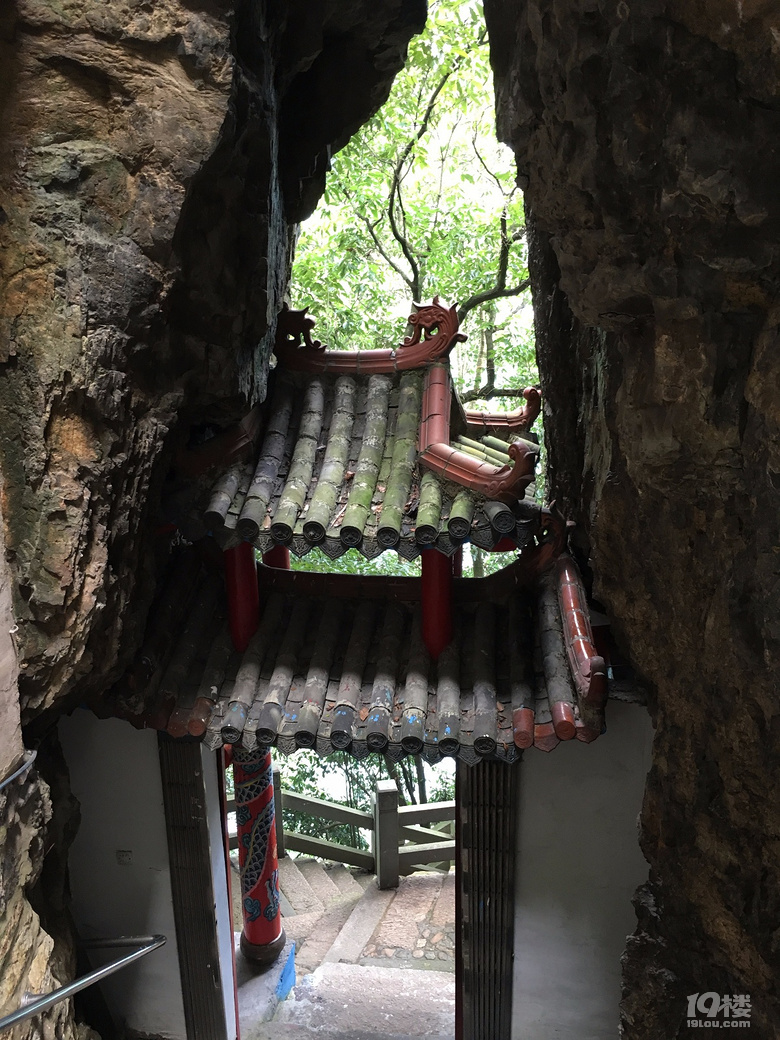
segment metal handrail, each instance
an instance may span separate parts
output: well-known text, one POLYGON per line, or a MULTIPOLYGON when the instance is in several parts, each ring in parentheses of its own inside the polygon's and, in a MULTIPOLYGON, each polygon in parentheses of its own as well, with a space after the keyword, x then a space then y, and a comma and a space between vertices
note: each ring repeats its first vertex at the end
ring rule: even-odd
POLYGON ((114 948, 134 946, 138 948, 120 958, 105 965, 47 994, 42 995, 30 994, 25 995, 22 1007, 15 1012, 0 1019, 0 1031, 24 1021, 44 1011, 126 966, 165 944, 166 936, 159 934, 148 936, 127 936, 86 940, 80 944, 86 948, 114 948))
POLYGON ((37 750, 25 750, 25 761, 12 773, 0 782, 0 790, 4 789, 5 787, 29 769, 35 760, 37 755, 37 750))

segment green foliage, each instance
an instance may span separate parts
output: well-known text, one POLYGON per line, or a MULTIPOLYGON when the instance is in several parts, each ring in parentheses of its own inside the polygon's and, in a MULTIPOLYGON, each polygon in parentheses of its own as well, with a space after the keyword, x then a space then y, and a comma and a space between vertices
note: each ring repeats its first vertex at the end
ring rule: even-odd
MULTIPOLYGON (((333 349, 368 349, 398 346, 414 301, 423 302, 436 295, 457 307, 468 341, 453 353, 453 373, 463 397, 475 401, 495 398, 490 407, 517 408, 521 389, 537 381, 526 258, 523 202, 516 185, 513 156, 495 141, 492 80, 485 27, 479 0, 431 0, 427 30, 410 44, 408 61, 383 109, 334 157, 324 197, 316 214, 302 227, 293 270, 292 307, 308 307, 317 322, 316 336, 333 349)), ((433 772, 418 759, 395 764, 373 755, 357 764, 344 753, 320 760, 315 754, 300 752, 281 762, 285 787, 367 809, 377 778, 393 776, 405 802, 453 798, 453 774, 449 764, 433 772)), ((419 574, 419 562, 410 565, 390 551, 370 562, 352 550, 334 562, 316 550, 292 564, 294 569, 361 574, 419 574)), ((285 827, 358 845, 366 839, 340 826, 285 813, 285 827)), ((507 562, 506 555, 466 553, 464 573, 488 573, 507 562)))
MULTIPOLYGON (((527 278, 523 206, 510 153, 495 141, 492 80, 481 6, 474 0, 432 0, 427 30, 410 44, 407 66, 397 77, 389 100, 334 159, 322 205, 302 230, 293 271, 293 307, 309 306, 318 323, 316 335, 334 349, 366 349, 398 345, 413 301, 427 301, 435 294, 458 306, 468 343, 459 348, 453 369, 462 390, 490 398, 506 389, 516 391, 536 380, 527 278)), ((511 409, 519 404, 513 396, 497 398, 511 409)))
MULTIPOLYGON (((338 752, 322 759, 314 751, 299 751, 289 757, 275 756, 274 763, 280 767, 282 787, 313 797, 335 801, 353 808, 370 811, 372 794, 379 779, 394 778, 399 788, 401 804, 448 800, 454 797, 454 773, 447 766, 431 767, 409 758, 395 764, 377 755, 371 755, 358 762, 345 752, 338 752), (427 773, 426 781, 420 784, 419 769, 427 773), (429 798, 427 790, 432 779, 433 787, 429 798)), ((361 848, 368 848, 367 835, 358 828, 319 819, 297 811, 283 810, 283 824, 287 830, 361 848)))
MULTIPOLYGON (((280 767, 282 786, 289 790, 321 799, 337 801, 355 808, 369 810, 370 802, 362 796, 362 791, 358 787, 356 795, 349 784, 346 793, 353 795, 344 799, 333 796, 335 774, 346 773, 349 767, 342 752, 333 756, 332 760, 322 760, 314 752, 300 751, 287 758, 278 755, 275 761, 280 767)), ((364 849, 370 847, 365 834, 353 826, 320 819, 299 811, 283 810, 283 825, 286 830, 364 849)), ((349 776, 352 772, 359 774, 359 770, 351 770, 349 776)))
POLYGON ((300 559, 291 554, 291 566, 292 570, 319 573, 323 572, 362 575, 385 575, 420 576, 420 560, 406 561, 394 551, 387 551, 372 560, 367 559, 356 550, 350 550, 333 561, 322 550, 315 548, 300 559))

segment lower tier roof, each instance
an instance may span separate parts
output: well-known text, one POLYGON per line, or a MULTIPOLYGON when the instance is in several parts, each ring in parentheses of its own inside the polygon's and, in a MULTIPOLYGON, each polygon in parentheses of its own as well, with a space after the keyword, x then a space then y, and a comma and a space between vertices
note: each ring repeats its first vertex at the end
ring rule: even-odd
POLYGON ((549 751, 563 739, 594 740, 602 730, 603 714, 580 699, 569 673, 558 604, 552 576, 530 587, 520 561, 485 579, 455 579, 453 590, 453 638, 436 662, 429 658, 422 637, 419 579, 300 573, 260 567, 261 616, 257 631, 243 655, 232 648, 221 576, 208 568, 199 571, 190 562, 178 568, 151 621, 147 641, 135 664, 115 690, 113 712, 181 737, 198 737, 214 748, 234 742, 247 749, 275 746, 284 754, 310 747, 324 755, 343 749, 359 759, 374 751, 396 759, 419 753, 432 763, 447 755, 471 764, 485 757, 514 761, 525 746, 549 751))

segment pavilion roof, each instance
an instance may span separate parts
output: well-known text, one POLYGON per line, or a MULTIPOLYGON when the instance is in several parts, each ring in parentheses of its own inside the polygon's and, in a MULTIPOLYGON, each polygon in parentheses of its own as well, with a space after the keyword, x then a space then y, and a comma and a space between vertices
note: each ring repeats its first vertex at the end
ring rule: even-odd
POLYGON ((178 736, 199 736, 213 748, 236 742, 247 749, 275 745, 285 754, 309 746, 324 754, 343 748, 359 759, 375 750, 396 759, 419 752, 432 763, 449 754, 471 764, 485 757, 513 761, 526 746, 550 750, 562 739, 594 740, 602 730, 603 694, 578 673, 561 617, 561 584, 556 589, 555 566, 538 582, 521 559, 487 579, 454 579, 453 639, 436 662, 429 657, 420 634, 420 580, 409 578, 299 573, 260 567, 261 615, 258 629, 244 654, 232 650, 221 576, 209 567, 200 569, 187 554, 172 577, 149 625, 147 641, 135 664, 114 691, 112 712, 178 736))
POLYGON ((533 387, 525 391, 525 406, 514 414, 465 412, 451 384, 447 355, 460 336, 454 311, 435 302, 412 315, 414 333, 395 350, 351 352, 325 350, 308 336, 313 322, 302 311, 282 314, 276 348, 278 361, 262 427, 251 447, 226 462, 201 502, 201 519, 225 549, 245 539, 264 552, 281 543, 301 557, 318 545, 332 559, 355 547, 369 559, 390 548, 410 560, 430 545, 451 556, 465 540, 488 550, 505 538, 522 550, 540 532, 541 508, 523 496, 533 477, 538 448, 529 429, 539 409, 539 394, 533 387))

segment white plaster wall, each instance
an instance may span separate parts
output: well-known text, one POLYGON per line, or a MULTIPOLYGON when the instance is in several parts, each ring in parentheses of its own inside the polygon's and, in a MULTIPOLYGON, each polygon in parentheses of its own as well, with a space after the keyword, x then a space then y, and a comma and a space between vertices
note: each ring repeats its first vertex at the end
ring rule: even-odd
POLYGON ((201 745, 201 758, 203 765, 206 795, 207 821, 209 834, 211 866, 215 899, 215 913, 225 1016, 228 1038, 235 1038, 238 1034, 235 992, 234 934, 228 886, 227 868, 220 807, 220 784, 225 780, 219 776, 217 755, 201 745))
POLYGON ((636 923, 631 898, 637 886, 646 880, 649 871, 638 846, 637 821, 651 757, 652 725, 644 707, 611 701, 607 707, 608 731, 590 746, 577 741, 559 744, 549 755, 532 748, 524 754, 521 766, 520 820, 515 905, 515 959, 512 1040, 617 1040, 620 991, 620 955, 636 923))
MULTIPOLYGON (((58 729, 71 777, 72 790, 81 804, 81 824, 69 856, 72 910, 78 931, 83 938, 160 933, 167 935, 167 944, 107 979, 100 985, 112 1014, 132 1030, 178 1040, 186 1040, 186 1034, 170 884, 170 874, 156 731, 139 731, 119 720, 98 720, 90 711, 78 710, 70 717, 61 719, 58 729)), ((122 951, 113 951, 108 960, 122 951)))

